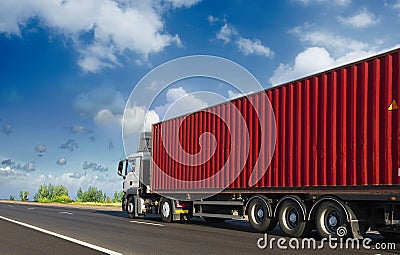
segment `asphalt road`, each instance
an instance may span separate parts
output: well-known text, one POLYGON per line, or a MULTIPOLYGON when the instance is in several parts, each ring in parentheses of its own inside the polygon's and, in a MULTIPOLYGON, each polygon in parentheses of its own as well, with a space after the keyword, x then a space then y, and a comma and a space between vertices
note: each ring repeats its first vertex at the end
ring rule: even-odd
MULTIPOLYGON (((393 240, 385 240, 376 234, 369 235, 374 240, 370 245, 371 249, 346 249, 339 246, 335 249, 331 249, 327 242, 322 250, 312 250, 280 249, 275 240, 272 250, 268 247, 264 249, 258 248, 257 242, 264 234, 254 233, 248 223, 241 221, 229 221, 222 223, 205 223, 199 219, 190 221, 186 223, 177 223, 165 224, 157 217, 131 220, 127 218, 125 212, 114 210, 80 209, 68 207, 58 207, 18 204, 0 203, 0 217, 11 219, 20 223, 25 223, 57 235, 61 235, 65 238, 71 238, 86 245, 93 245, 111 252, 126 254, 261 254, 271 253, 276 254, 322 254, 326 255, 339 253, 350 254, 400 254, 400 243, 391 251, 377 250, 375 246, 393 242, 393 240)), ((82 245, 13 223, 0 219, 0 254, 103 254, 97 249, 91 249, 82 245)), ((289 246, 290 239, 284 236, 278 227, 268 235, 268 240, 283 238, 287 242, 282 246, 289 246)), ((317 241, 317 246, 321 245, 321 241, 317 241)), ((264 244, 264 240, 260 240, 260 244, 264 244)), ((296 239, 301 243, 302 239, 296 239)), ((315 235, 311 237, 319 238, 315 235)))

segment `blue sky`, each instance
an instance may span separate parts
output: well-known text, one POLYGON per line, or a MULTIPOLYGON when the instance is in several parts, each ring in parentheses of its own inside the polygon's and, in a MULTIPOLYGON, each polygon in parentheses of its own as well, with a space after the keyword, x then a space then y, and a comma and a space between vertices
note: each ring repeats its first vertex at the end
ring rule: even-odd
MULTIPOLYGON (((112 0, 38 0, 0 1, 0 164, 0 198, 8 198, 10 194, 16 195, 22 189, 30 191, 32 198, 39 185, 45 183, 62 184, 68 187, 73 198, 79 187, 97 186, 110 195, 116 190, 120 190, 122 179, 116 175, 116 164, 124 155, 121 135, 121 119, 126 101, 134 87, 144 75, 158 65, 175 58, 196 54, 208 54, 223 57, 234 61, 248 69, 266 88, 280 83, 346 63, 399 46, 400 36, 400 1, 312 0, 253 1, 169 0, 146 1, 112 0)), ((161 95, 153 107, 157 115, 177 98, 187 96, 188 111, 207 105, 206 101, 189 94, 206 83, 216 85, 214 90, 228 98, 237 92, 208 80, 193 81, 189 80, 175 84, 161 95)), ((143 113, 134 110, 133 126, 137 127, 143 124, 143 113)))

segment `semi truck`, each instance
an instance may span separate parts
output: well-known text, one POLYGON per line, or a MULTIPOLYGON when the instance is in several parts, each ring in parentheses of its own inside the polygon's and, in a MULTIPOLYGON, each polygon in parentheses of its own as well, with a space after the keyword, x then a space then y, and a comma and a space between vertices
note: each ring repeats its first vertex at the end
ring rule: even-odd
POLYGON ((400 235, 400 116, 398 106, 400 99, 400 49, 395 49, 363 60, 348 64, 200 110, 195 112, 154 124, 151 132, 141 133, 137 152, 118 163, 118 174, 124 178, 122 209, 127 212, 129 218, 141 217, 147 214, 159 214, 164 222, 184 221, 193 217, 201 217, 207 220, 247 219, 255 231, 267 232, 279 225, 283 232, 292 237, 306 236, 315 229, 321 237, 337 236, 351 236, 362 239, 368 229, 379 231, 384 237, 396 237, 400 235), (229 120, 232 111, 239 111, 247 127, 249 143, 241 145, 231 145, 232 137, 242 142, 244 136, 240 131, 230 132, 218 114, 224 113, 229 120), (201 151, 210 152, 210 157, 197 164, 187 165, 184 159, 201 151), (263 125, 268 125, 270 140, 271 146, 263 150, 260 138, 263 125), (225 176, 237 172, 233 181, 225 183, 230 178, 209 179, 225 166, 225 176), (253 183, 248 180, 257 170, 263 175, 253 183), (184 150, 171 158, 170 151, 179 148, 184 150), (204 133, 212 134, 214 138, 208 137, 199 143, 204 133), (272 148, 270 160, 262 153, 272 148), (226 166, 226 162, 234 150, 233 160, 226 166), (267 108, 269 103, 273 113, 261 110, 267 108), (255 113, 254 104, 262 111, 255 113), (186 185, 192 181, 196 182, 195 186, 186 185))

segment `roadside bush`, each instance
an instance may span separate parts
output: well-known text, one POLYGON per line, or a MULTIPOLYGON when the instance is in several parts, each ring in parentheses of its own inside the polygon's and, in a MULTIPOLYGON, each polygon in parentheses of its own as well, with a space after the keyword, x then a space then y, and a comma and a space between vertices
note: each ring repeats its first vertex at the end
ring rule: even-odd
POLYGON ((62 195, 64 196, 59 196, 54 198, 52 201, 52 202, 63 203, 68 203, 72 202, 72 201, 69 196, 62 195))
POLYGON ((41 197, 37 199, 35 197, 34 200, 36 202, 44 203, 48 203, 52 202, 49 198, 43 197, 41 197))
POLYGON ((77 193, 77 198, 79 202, 93 202, 104 203, 108 200, 107 199, 106 193, 103 193, 103 191, 94 187, 92 187, 90 186, 87 191, 82 191, 82 189, 80 188, 77 193))
POLYGON ((38 190, 34 197, 34 201, 42 203, 57 202, 66 203, 71 202, 71 200, 68 194, 68 192, 67 188, 62 185, 59 185, 55 186, 51 184, 47 185, 41 185, 38 190))
POLYGON ((10 195, 9 199, 10 201, 14 201, 15 199, 13 195, 10 195))
POLYGON ((21 201, 28 201, 29 192, 27 191, 22 191, 22 189, 19 193, 19 196, 21 201))
POLYGON ((122 202, 123 196, 124 195, 123 191, 119 192, 119 193, 116 191, 115 190, 112 201, 114 203, 118 203, 122 202))

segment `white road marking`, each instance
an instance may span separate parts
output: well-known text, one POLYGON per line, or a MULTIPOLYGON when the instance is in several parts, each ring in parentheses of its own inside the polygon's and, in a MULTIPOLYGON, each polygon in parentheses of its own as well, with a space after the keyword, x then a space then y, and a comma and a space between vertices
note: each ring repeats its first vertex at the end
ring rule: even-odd
POLYGON ((129 222, 134 223, 143 224, 150 225, 163 227, 166 225, 161 224, 148 222, 136 221, 133 220, 129 222))
POLYGON ((37 208, 32 207, 28 207, 27 210, 33 210, 37 208))
POLYGON ((122 253, 120 253, 92 244, 73 238, 66 236, 53 232, 22 222, 7 218, 3 216, 0 216, 0 219, 2 219, 22 226, 39 231, 40 232, 50 235, 69 241, 92 249, 102 252, 112 255, 122 255, 122 253))
POLYGON ((12 205, 8 205, 10 207, 14 207, 12 205))
POLYGON ((66 212, 65 210, 65 212, 63 211, 58 213, 63 214, 73 215, 75 213, 70 212, 66 212))

